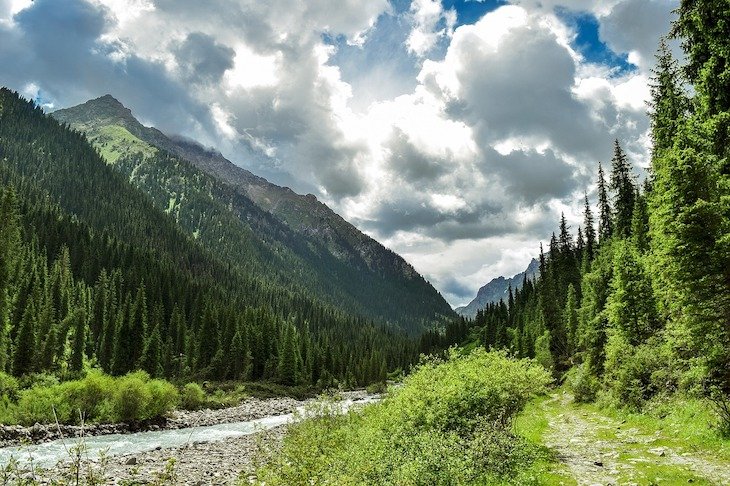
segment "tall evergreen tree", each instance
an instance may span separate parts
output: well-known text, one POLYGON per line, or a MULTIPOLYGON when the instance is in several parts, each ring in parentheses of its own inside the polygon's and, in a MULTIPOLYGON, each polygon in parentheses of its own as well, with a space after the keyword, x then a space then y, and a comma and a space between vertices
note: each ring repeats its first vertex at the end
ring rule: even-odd
POLYGON ((625 238, 629 237, 631 230, 631 225, 634 208, 636 192, 636 188, 632 176, 631 166, 625 153, 621 147, 619 141, 615 139, 614 146, 614 154, 612 160, 612 168, 609 188, 614 192, 614 231, 621 238, 625 238))
POLYGON ((598 195, 599 229, 598 231, 601 244, 602 243, 609 239, 613 233, 613 212, 611 208, 604 172, 601 164, 599 161, 598 174, 598 195))
POLYGON ((588 198, 587 193, 585 193, 584 198, 585 198, 584 211, 584 224, 583 222, 585 238, 585 254, 590 262, 594 256, 597 242, 594 218, 588 198))

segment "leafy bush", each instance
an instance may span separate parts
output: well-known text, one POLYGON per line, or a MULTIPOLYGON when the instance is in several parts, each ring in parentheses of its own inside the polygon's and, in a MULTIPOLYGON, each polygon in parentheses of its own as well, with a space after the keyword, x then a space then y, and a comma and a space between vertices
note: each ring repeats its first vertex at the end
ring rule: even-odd
POLYGON ((17 395, 19 388, 19 384, 16 378, 3 372, 0 372, 0 397, 7 397, 7 399, 12 401, 17 399, 17 395))
POLYGON ((204 391, 201 386, 196 383, 188 383, 183 387, 180 399, 181 403, 181 407, 187 410, 196 410, 203 407, 206 402, 206 396, 204 391))
POLYGON ((599 383, 595 376, 591 374, 588 368, 585 364, 580 364, 570 369, 565 378, 565 381, 573 393, 575 400, 579 403, 586 403, 593 402, 596 398, 599 388, 599 383))
POLYGON ((36 423, 53 423, 57 418, 60 423, 78 423, 82 414, 85 421, 94 422, 112 422, 134 420, 143 420, 161 416, 174 409, 179 399, 178 390, 171 384, 162 380, 151 380, 146 372, 136 372, 117 378, 106 375, 97 370, 92 370, 82 379, 47 385, 41 383, 19 392, 17 401, 4 400, 0 405, 0 415, 5 423, 17 423, 29 425, 36 423))
POLYGON ((367 393, 372 394, 381 394, 386 392, 387 388, 387 384, 383 382, 377 382, 369 385, 366 388, 367 393))
POLYGON ((487 352, 479 348, 465 356, 452 351, 447 361, 432 360, 424 362, 381 402, 357 412, 339 413, 337 404, 326 404, 311 412, 309 418, 292 426, 280 449, 264 450, 261 457, 265 465, 259 468, 257 475, 259 482, 269 484, 376 484, 480 484, 511 475, 519 465, 531 461, 530 448, 508 431, 511 421, 530 398, 544 392, 551 379, 547 371, 532 361, 511 359, 501 352, 487 352))

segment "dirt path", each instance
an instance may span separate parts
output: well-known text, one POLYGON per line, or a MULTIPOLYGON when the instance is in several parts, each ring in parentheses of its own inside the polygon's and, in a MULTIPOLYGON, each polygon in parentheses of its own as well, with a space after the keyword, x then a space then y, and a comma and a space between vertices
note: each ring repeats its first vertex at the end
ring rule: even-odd
POLYGON ((730 485, 730 464, 718 462, 701 457, 700 453, 679 452, 665 446, 658 446, 661 442, 660 432, 649 436, 634 428, 625 427, 622 422, 585 408, 573 406, 573 397, 568 393, 554 395, 542 405, 548 419, 549 429, 545 435, 545 445, 555 451, 557 458, 569 468, 579 485, 625 485, 682 484, 730 485))

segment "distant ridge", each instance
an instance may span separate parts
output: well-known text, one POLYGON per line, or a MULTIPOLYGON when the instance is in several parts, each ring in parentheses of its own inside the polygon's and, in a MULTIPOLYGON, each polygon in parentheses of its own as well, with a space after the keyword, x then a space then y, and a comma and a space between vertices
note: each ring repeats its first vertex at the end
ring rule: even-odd
POLYGON ((533 258, 528 266, 526 270, 510 278, 506 278, 501 276, 492 280, 484 286, 480 288, 475 298, 466 306, 456 308, 455 311, 460 315, 465 317, 474 318, 479 310, 483 309, 490 303, 497 303, 501 298, 506 301, 509 287, 511 286, 513 290, 520 288, 526 275, 529 280, 539 274, 539 262, 533 258))
POLYGON ((279 276, 279 280, 307 286, 325 300, 346 310, 412 330, 431 326, 455 314, 443 297, 405 260, 350 224, 311 194, 301 196, 288 188, 278 186, 234 164, 217 152, 188 139, 168 136, 155 128, 143 126, 126 107, 110 94, 52 114, 56 119, 84 132, 109 162, 113 164, 156 200, 161 208, 173 215, 196 237, 206 240, 205 227, 199 228, 213 213, 218 214, 223 229, 236 228, 238 241, 221 236, 218 229, 210 228, 206 244, 227 253, 230 264, 239 265, 242 260, 229 250, 239 241, 248 245, 245 264, 256 271, 279 276), (208 188, 200 191, 201 183, 208 188))

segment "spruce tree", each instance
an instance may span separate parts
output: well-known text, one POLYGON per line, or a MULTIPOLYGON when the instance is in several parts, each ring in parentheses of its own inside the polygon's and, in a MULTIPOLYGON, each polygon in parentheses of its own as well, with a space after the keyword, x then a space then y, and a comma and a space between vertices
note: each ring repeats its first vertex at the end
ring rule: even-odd
POLYGON ((613 212, 611 208, 608 192, 603 169, 601 164, 599 161, 598 174, 598 201, 599 223, 599 230, 598 230, 600 242, 603 243, 611 237, 613 233, 613 212))
POLYGON ((21 376, 34 370, 34 364, 36 340, 35 330, 36 326, 36 312, 35 303, 31 300, 24 311, 22 319, 19 324, 19 328, 13 350, 13 364, 12 369, 14 375, 21 376))
POLYGON ((612 169, 609 188, 614 192, 614 232, 621 238, 626 238, 630 236, 631 230, 631 224, 634 208, 636 192, 636 188, 632 176, 631 166, 625 153, 621 147, 618 140, 614 141, 614 154, 612 160, 612 169))
POLYGON ((10 353, 10 344, 9 339, 11 306, 10 293, 11 276, 19 258, 20 246, 20 228, 15 191, 11 186, 4 190, 0 201, 0 371, 6 370, 8 364, 7 359, 10 353))
MULTIPOLYGON (((595 254, 596 246, 596 237, 595 222, 587 194, 584 195, 585 202, 584 209, 584 225, 583 223, 585 238, 585 257, 588 261, 592 260, 595 254)), ((584 258, 582 254, 580 258, 584 258)))
POLYGON ((85 319, 83 308, 76 308, 72 314, 73 327, 72 346, 72 352, 69 369, 75 373, 81 372, 83 368, 86 339, 87 325, 85 319))

